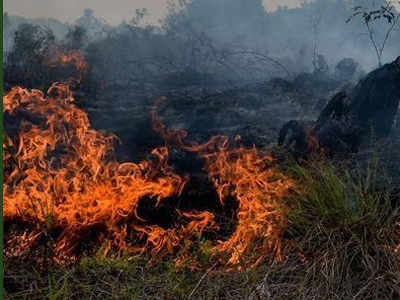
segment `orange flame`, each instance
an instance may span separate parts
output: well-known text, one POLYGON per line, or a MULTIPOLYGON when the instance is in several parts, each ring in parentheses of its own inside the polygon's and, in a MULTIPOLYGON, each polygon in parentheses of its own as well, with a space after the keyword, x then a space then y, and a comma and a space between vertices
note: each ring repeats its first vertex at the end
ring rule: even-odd
MULTIPOLYGON (((68 85, 55 82, 46 95, 40 91, 16 87, 3 97, 4 112, 21 121, 17 133, 10 132, 3 143, 4 155, 4 221, 22 220, 38 224, 40 229, 46 225, 48 230, 55 228, 62 232, 57 236, 53 250, 53 259, 61 264, 64 260, 75 261, 79 244, 84 242, 87 236, 94 230, 98 244, 105 244, 104 255, 114 250, 119 254, 128 253, 132 255, 145 252, 151 254, 155 260, 185 248, 185 242, 207 231, 216 231, 219 227, 215 220, 214 214, 208 211, 177 211, 177 219, 170 229, 148 223, 138 210, 140 202, 155 199, 157 208, 168 197, 180 195, 188 179, 175 173, 168 163, 169 147, 156 148, 152 152, 154 158, 137 163, 130 162, 118 163, 113 155, 113 147, 116 137, 91 129, 88 115, 74 105, 74 99, 68 85)), ((227 196, 235 197, 239 205, 237 212, 238 223, 233 233, 227 240, 214 243, 212 250, 213 255, 226 254, 227 265, 243 267, 243 259, 254 265, 267 258, 281 259, 281 235, 286 226, 284 198, 293 186, 293 182, 279 171, 272 156, 261 152, 255 148, 233 147, 226 136, 216 136, 203 145, 190 145, 184 142, 187 133, 183 131, 168 131, 156 114, 156 105, 153 110, 153 128, 171 144, 175 143, 185 150, 198 153, 205 161, 205 170, 216 188, 220 202, 224 204, 227 196)), ((24 248, 36 241, 40 233, 34 232, 14 239, 24 241, 24 248)), ((5 252, 15 256, 23 250, 5 252)), ((15 241, 11 238, 6 245, 15 245, 15 241)))
POLYGON ((3 145, 4 149, 5 180, 4 185, 4 221, 18 218, 45 224, 51 218, 52 226, 64 228, 58 240, 54 252, 71 254, 83 237, 82 232, 93 226, 103 225, 105 231, 111 238, 113 244, 122 247, 121 237, 128 235, 126 225, 138 237, 144 234, 147 238, 146 246, 130 245, 126 240, 124 246, 128 249, 142 251, 150 248, 152 253, 171 253, 180 240, 213 225, 213 218, 205 212, 191 214, 185 213, 181 216, 190 220, 189 225, 168 231, 155 226, 145 226, 138 214, 139 201, 156 197, 158 204, 167 197, 180 194, 187 180, 174 173, 167 163, 168 149, 164 147, 153 150, 155 161, 146 160, 139 163, 119 163, 113 159, 113 143, 115 137, 92 130, 87 115, 73 104, 73 98, 68 88, 62 84, 54 84, 47 93, 55 94, 56 98, 45 96, 42 92, 15 87, 4 97, 4 112, 16 117, 29 115, 33 120, 22 120, 18 136, 8 138, 3 145))
POLYGON ((79 50, 75 50, 63 51, 56 46, 53 50, 54 52, 51 57, 47 63, 51 67, 73 65, 78 73, 78 78, 71 78, 70 80, 80 83, 84 77, 88 72, 88 65, 84 57, 84 54, 79 50))
MULTIPOLYGON (((205 160, 205 168, 216 189, 222 204, 228 195, 233 196, 239 203, 239 208, 237 213, 238 221, 237 228, 231 237, 226 241, 221 241, 213 249, 214 253, 225 253, 229 255, 228 265, 239 265, 240 269, 243 265, 243 257, 256 253, 253 266, 259 263, 264 259, 270 257, 281 260, 281 236, 286 227, 285 206, 282 198, 289 195, 294 183, 282 174, 276 166, 274 158, 269 154, 264 154, 255 148, 233 147, 229 145, 229 138, 225 136, 214 136, 207 142, 201 145, 189 145, 184 142, 187 132, 183 131, 168 130, 158 116, 156 111, 158 107, 166 98, 160 98, 152 108, 153 129, 157 132, 169 143, 178 145, 187 151, 196 152, 205 160)), ((236 137, 236 141, 240 141, 240 137, 236 137)), ((247 257, 246 261, 252 261, 247 257)))

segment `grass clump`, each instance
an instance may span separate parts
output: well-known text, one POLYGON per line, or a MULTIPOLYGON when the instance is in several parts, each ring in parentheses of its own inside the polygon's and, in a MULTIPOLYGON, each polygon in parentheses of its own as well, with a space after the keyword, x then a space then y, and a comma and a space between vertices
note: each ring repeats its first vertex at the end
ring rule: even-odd
POLYGON ((352 172, 341 166, 335 166, 331 163, 325 162, 313 162, 305 167, 299 166, 294 167, 293 171, 300 184, 300 192, 297 197, 293 198, 292 209, 289 213, 289 221, 290 225, 287 234, 287 238, 298 250, 303 259, 305 271, 301 273, 303 277, 303 294, 314 298, 343 299, 351 298, 364 299, 393 299, 400 296, 400 260, 395 250, 399 242, 398 226, 400 217, 398 196, 394 195, 389 181, 383 180, 378 171, 379 165, 376 161, 371 161, 365 171, 360 168, 352 172))

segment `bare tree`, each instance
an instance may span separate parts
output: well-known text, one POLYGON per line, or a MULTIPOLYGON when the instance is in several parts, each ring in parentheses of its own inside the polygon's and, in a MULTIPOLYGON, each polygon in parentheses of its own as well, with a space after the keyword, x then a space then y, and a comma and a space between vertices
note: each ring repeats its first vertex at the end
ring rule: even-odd
MULTIPOLYGON (((369 38, 377 56, 379 66, 382 66, 382 58, 385 47, 391 36, 391 35, 400 22, 400 15, 397 11, 395 7, 396 3, 393 1, 387 1, 386 5, 382 5, 377 9, 366 8, 362 6, 357 6, 353 8, 354 12, 348 19, 346 22, 350 22, 354 17, 360 17, 368 32, 369 38), (374 24, 379 20, 386 20, 388 27, 381 42, 379 41, 375 31, 374 24)), ((400 4, 400 0, 396 0, 397 4, 400 4)))

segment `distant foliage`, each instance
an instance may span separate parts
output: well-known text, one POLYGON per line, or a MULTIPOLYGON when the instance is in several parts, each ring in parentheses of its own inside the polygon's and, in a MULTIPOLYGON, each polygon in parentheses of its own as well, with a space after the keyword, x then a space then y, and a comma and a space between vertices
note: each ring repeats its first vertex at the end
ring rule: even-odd
POLYGON ((40 87, 43 82, 43 77, 47 76, 47 71, 44 63, 49 54, 51 47, 55 43, 55 38, 53 34, 50 30, 35 25, 27 24, 21 24, 18 28, 14 36, 14 44, 12 50, 8 54, 6 58, 7 63, 4 69, 4 81, 11 85, 18 85, 23 84, 27 87, 33 88, 36 87, 40 87))
POLYGON ((83 27, 77 25, 73 27, 72 26, 68 32, 63 43, 66 48, 71 50, 78 49, 82 49, 86 46, 89 41, 89 40, 86 29, 83 27))
POLYGON ((47 90, 53 82, 59 81, 63 82, 71 78, 76 78, 81 71, 75 64, 67 63, 62 61, 70 59, 65 57, 66 53, 83 47, 85 42, 85 35, 83 30, 78 27, 71 30, 67 35, 66 39, 61 43, 57 41, 52 31, 48 28, 30 24, 21 24, 14 34, 13 45, 10 51, 6 55, 4 67, 4 86, 6 90, 14 86, 22 86, 28 88, 47 90))

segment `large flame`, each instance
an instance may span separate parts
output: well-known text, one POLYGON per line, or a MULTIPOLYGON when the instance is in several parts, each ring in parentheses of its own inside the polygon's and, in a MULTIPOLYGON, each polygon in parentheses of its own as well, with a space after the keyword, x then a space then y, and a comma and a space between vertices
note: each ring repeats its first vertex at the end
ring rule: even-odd
MULTIPOLYGON (((74 105, 72 93, 66 84, 54 84, 46 95, 39 91, 16 87, 4 96, 4 113, 20 124, 17 130, 7 132, 4 144, 4 218, 6 222, 18 219, 41 225, 28 234, 24 233, 17 242, 33 245, 45 225, 59 230, 53 252, 54 259, 60 261, 66 257, 73 258, 77 248, 94 228, 98 243, 105 244, 104 253, 114 250, 133 254, 145 252, 159 258, 183 248, 184 242, 205 232, 219 229, 214 216, 210 211, 177 211, 178 219, 173 228, 163 228, 157 225, 148 224, 138 213, 139 202, 156 199, 156 206, 168 197, 179 196, 188 179, 176 174, 168 164, 168 147, 163 147, 152 150, 154 158, 138 163, 118 163, 113 156, 113 145, 116 137, 91 129, 88 115, 74 105)), ((283 198, 292 186, 292 181, 283 176, 274 165, 274 160, 269 154, 262 154, 255 148, 231 147, 227 137, 217 136, 201 146, 186 145, 183 141, 184 133, 166 130, 154 114, 154 128, 167 139, 172 135, 180 139, 180 146, 188 151, 197 152, 205 161, 205 168, 218 193, 222 204, 228 194, 236 198, 239 204, 237 213, 238 223, 233 234, 227 240, 215 242, 212 254, 227 253, 229 265, 241 265, 243 257, 252 254, 253 263, 268 257, 279 255, 281 247, 281 234, 286 225, 283 198)), ((16 241, 14 237, 5 242, 15 248, 16 241)))
POLYGON ((138 210, 140 203, 147 202, 155 208, 170 197, 179 197, 189 178, 178 175, 168 163, 169 146, 177 146, 186 151, 194 152, 204 159, 206 171, 218 194, 222 206, 229 195, 238 201, 237 222, 233 234, 222 241, 213 241, 212 254, 216 256, 224 253, 226 258, 224 264, 243 267, 243 258, 248 263, 255 264, 266 258, 281 259, 281 236, 286 226, 284 198, 293 186, 292 181, 280 172, 270 154, 261 153, 258 149, 232 145, 226 136, 215 136, 202 145, 193 145, 185 142, 186 132, 167 130, 156 112, 163 98, 153 106, 153 127, 166 141, 167 146, 153 149, 153 158, 137 163, 130 162, 120 163, 114 157, 114 144, 118 139, 114 136, 92 129, 87 114, 74 105, 74 98, 68 84, 81 81, 88 69, 82 53, 75 50, 64 52, 55 47, 55 56, 47 63, 52 66, 72 64, 79 73, 79 78, 72 78, 66 83, 54 83, 46 93, 14 86, 3 98, 3 110, 6 120, 6 131, 3 145, 4 179, 4 220, 8 222, 21 221, 27 225, 23 233, 6 232, 5 255, 18 257, 40 243, 43 235, 51 235, 54 241, 51 251, 51 258, 58 262, 73 261, 80 258, 78 248, 94 240, 96 245, 102 249, 104 255, 114 252, 132 255, 145 252, 151 254, 155 259, 179 252, 176 262, 181 263, 190 257, 190 240, 197 239, 206 231, 217 231, 220 227, 213 212, 195 210, 183 211, 176 207, 174 224, 167 228, 153 224, 140 215, 138 210))
MULTIPOLYGON (((158 203, 168 196, 179 194, 187 180, 175 174, 167 163, 168 149, 162 148, 152 150, 156 160, 137 163, 118 163, 112 157, 113 142, 116 138, 91 129, 87 115, 72 103, 73 99, 67 86, 60 84, 54 84, 47 93, 56 95, 54 97, 46 96, 38 90, 31 91, 17 87, 4 96, 4 112, 17 119, 22 118, 18 134, 14 136, 10 135, 4 140, 4 221, 17 218, 40 223, 51 221, 53 227, 61 227, 63 231, 57 243, 55 250, 64 254, 71 254, 77 243, 84 238, 84 231, 93 226, 102 225, 112 242, 120 248, 131 248, 120 240, 127 233, 127 226, 139 234, 146 233, 148 237, 146 247, 156 254, 165 247, 170 253, 174 245, 173 240, 177 241, 212 224, 212 218, 199 212, 181 217, 194 219, 186 227, 168 232, 160 228, 140 225, 141 220, 137 212, 139 201, 145 199, 156 198, 158 203)), ((136 245, 132 249, 143 251, 145 245, 141 248, 136 245)))

